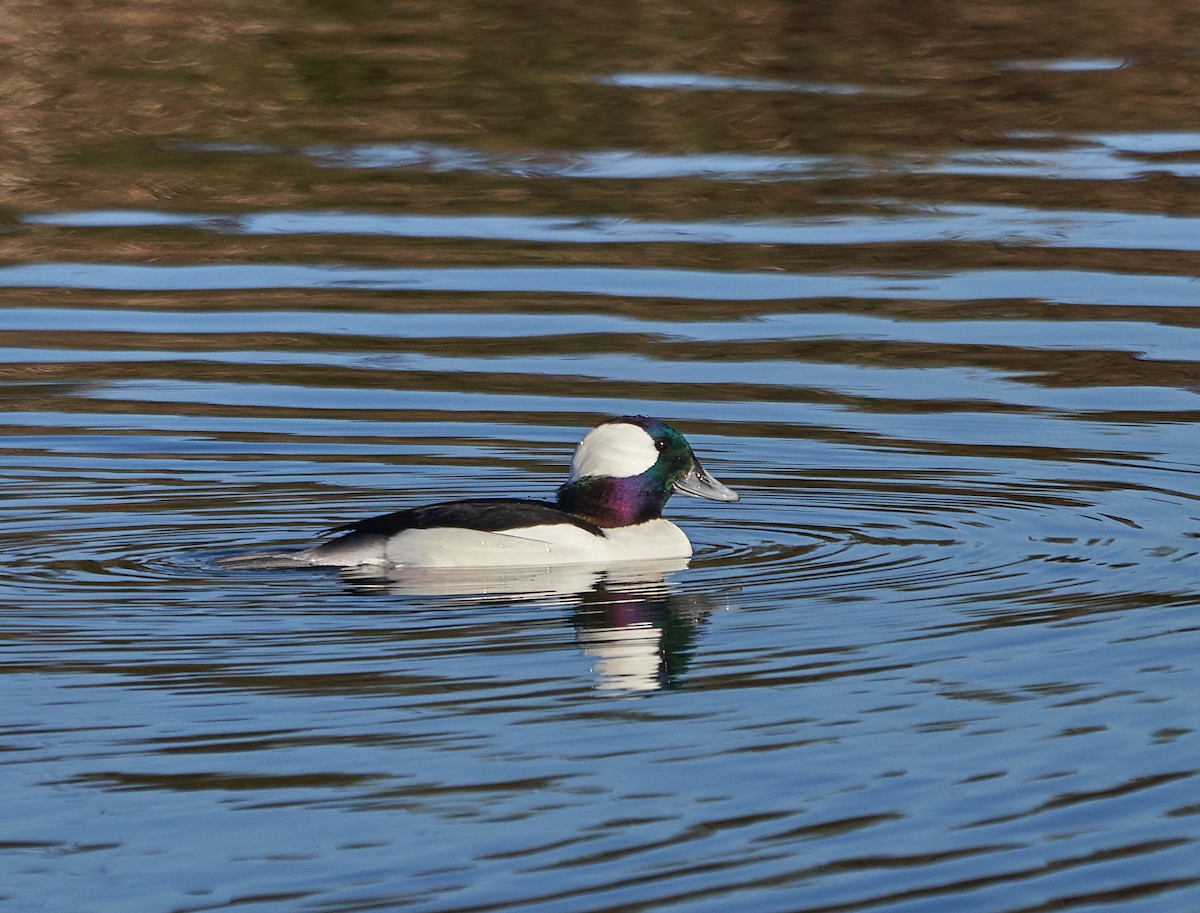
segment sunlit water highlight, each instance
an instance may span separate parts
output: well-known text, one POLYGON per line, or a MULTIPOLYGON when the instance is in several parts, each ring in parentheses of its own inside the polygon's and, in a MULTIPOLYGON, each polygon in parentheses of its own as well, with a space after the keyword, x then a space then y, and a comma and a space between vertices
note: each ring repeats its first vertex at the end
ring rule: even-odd
POLYGON ((678 179, 743 182, 848 179, 866 179, 884 173, 894 176, 940 175, 1068 180, 1130 181, 1154 174, 1188 177, 1200 176, 1200 163, 1193 160, 1200 147, 1200 133, 1193 131, 1167 131, 1155 133, 1061 133, 1024 131, 1004 137, 1008 144, 981 150, 959 150, 929 154, 915 150, 877 157, 846 155, 805 155, 717 152, 686 154, 658 154, 626 149, 591 150, 565 153, 531 150, 510 156, 459 147, 424 144, 374 144, 313 146, 297 150, 271 146, 231 144, 187 145, 186 150, 211 154, 284 155, 296 152, 322 167, 361 169, 416 170, 437 173, 479 173, 531 180, 551 179, 632 181, 678 179))

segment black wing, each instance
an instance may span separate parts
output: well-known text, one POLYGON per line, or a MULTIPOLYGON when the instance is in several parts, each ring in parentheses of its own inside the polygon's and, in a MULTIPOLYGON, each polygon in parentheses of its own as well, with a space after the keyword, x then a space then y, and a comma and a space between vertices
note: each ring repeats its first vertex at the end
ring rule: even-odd
POLYGON ((461 500, 401 510, 357 521, 330 529, 326 534, 353 533, 388 536, 411 529, 448 528, 463 528, 481 531, 500 532, 530 526, 560 524, 571 524, 597 535, 604 534, 597 526, 559 509, 550 502, 511 498, 486 498, 461 500))

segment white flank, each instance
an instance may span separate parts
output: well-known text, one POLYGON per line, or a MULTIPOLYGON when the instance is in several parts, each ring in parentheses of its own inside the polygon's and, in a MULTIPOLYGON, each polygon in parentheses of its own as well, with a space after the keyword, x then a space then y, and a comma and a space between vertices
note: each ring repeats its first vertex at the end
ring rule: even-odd
MULTIPOLYGON (((438 528, 406 530, 391 537, 386 545, 386 556, 389 564, 425 568, 519 566, 544 565, 583 562, 590 549, 596 548, 597 537, 576 526, 564 524, 542 526, 502 532, 479 531, 460 528, 438 528)), ((598 540, 603 551, 604 541, 598 540)))
POLYGON ((599 563, 685 557, 691 554, 690 542, 678 527, 661 518, 637 526, 606 530, 602 537, 572 525, 546 525, 502 532, 475 531, 457 528, 441 528, 404 531, 391 537, 386 544, 385 559, 390 565, 429 568, 460 567, 537 566, 599 563))
POLYGON ((628 477, 638 475, 652 467, 658 459, 658 452, 653 440, 647 432, 639 426, 628 423, 611 423, 598 426, 589 432, 578 445, 571 463, 570 480, 575 481, 586 476, 628 477))
POLYGON ((507 568, 576 565, 611 565, 615 563, 686 559, 692 555, 691 545, 681 528, 665 519, 659 518, 636 525, 605 530, 600 536, 572 524, 548 524, 501 532, 478 531, 461 528, 410 529, 390 536, 352 534, 314 547, 290 553, 258 553, 221 559, 222 566, 241 569, 310 566, 360 567, 365 566, 424 568, 507 568))

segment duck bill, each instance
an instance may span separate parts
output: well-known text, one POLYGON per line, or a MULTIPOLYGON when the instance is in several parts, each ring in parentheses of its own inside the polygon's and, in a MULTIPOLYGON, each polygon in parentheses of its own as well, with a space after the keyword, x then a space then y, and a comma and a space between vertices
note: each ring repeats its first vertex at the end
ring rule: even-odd
POLYGON ((739 500, 739 495, 734 491, 709 475, 702 467, 697 460, 686 475, 674 483, 673 491, 687 495, 714 501, 735 502, 739 500))

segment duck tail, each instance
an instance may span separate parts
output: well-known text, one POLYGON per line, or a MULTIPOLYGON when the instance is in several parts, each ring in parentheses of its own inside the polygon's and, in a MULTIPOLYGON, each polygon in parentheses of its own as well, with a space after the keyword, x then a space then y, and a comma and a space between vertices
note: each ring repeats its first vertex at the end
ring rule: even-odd
POLYGON ((306 554, 311 550, 304 550, 289 553, 281 552, 262 552, 225 556, 216 560, 214 564, 224 569, 238 570, 287 568, 296 567, 306 567, 312 565, 311 554, 306 554))

